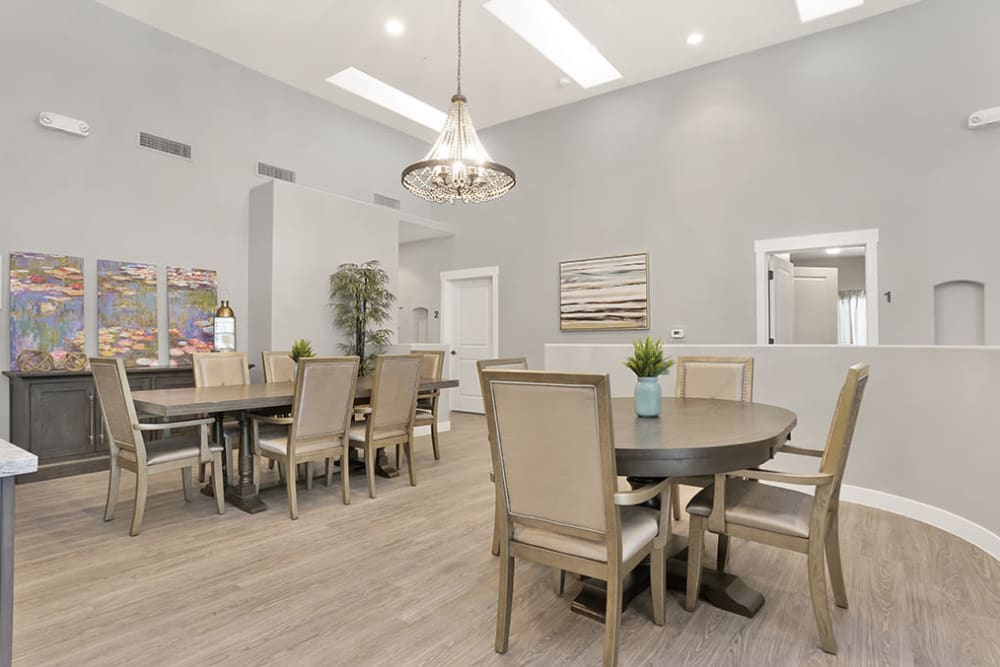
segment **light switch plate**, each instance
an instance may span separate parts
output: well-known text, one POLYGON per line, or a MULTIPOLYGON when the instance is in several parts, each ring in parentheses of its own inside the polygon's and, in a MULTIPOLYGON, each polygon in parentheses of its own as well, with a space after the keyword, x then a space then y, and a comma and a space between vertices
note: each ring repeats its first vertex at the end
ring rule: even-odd
POLYGON ((670 339, 681 340, 685 338, 685 328, 680 327, 670 329, 670 339))

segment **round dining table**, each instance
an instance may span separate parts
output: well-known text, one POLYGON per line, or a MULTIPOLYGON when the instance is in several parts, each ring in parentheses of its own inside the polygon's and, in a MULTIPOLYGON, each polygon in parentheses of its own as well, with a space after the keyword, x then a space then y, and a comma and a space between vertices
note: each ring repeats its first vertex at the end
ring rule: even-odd
MULTIPOLYGON (((634 479, 654 479, 704 476, 756 467, 772 459, 785 443, 797 422, 795 413, 784 408, 757 403, 725 400, 688 398, 662 398, 661 414, 654 418, 636 416, 633 398, 615 398, 613 402, 613 421, 618 475, 634 479)), ((752 618, 764 603, 763 596, 734 575, 705 568, 702 581, 701 596, 713 605, 752 618)), ((588 579, 573 604, 573 610, 585 615, 604 620, 604 582, 588 579)), ((668 563, 668 587, 683 590, 686 583, 686 538, 672 535, 668 563)), ((648 586, 648 574, 637 568, 631 584, 626 581, 623 605, 648 586)))

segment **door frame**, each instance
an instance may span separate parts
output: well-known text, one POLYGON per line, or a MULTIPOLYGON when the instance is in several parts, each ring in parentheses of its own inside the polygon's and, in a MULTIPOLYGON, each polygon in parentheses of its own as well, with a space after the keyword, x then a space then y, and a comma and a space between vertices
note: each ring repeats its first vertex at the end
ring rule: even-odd
POLYGON ((879 345, 879 307, 881 296, 878 290, 878 251, 879 229, 865 229, 852 231, 758 240, 754 242, 755 260, 756 320, 756 339, 758 345, 767 345, 769 316, 768 305, 769 289, 767 271, 767 256, 771 254, 845 246, 865 246, 865 278, 866 284, 867 336, 868 345, 879 345))
MULTIPOLYGON (((457 282, 471 279, 486 278, 490 280, 491 288, 491 314, 492 324, 490 354, 491 358, 499 358, 499 266, 487 266, 474 268, 445 271, 440 272, 441 286, 440 339, 442 345, 447 345, 449 349, 448 369, 450 378, 456 378, 455 360, 458 356, 453 354, 456 341, 452 340, 455 296, 457 282)), ((457 387, 450 390, 449 403, 454 410, 457 387)))

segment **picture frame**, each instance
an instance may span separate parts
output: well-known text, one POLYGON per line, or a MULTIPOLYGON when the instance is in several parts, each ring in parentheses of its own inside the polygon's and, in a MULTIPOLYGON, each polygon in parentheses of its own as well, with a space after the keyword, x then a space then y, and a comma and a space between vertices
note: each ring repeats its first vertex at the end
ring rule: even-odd
POLYGON ((649 307, 649 266, 648 253, 629 254, 564 261, 559 264, 560 331, 648 330, 650 326, 649 307))

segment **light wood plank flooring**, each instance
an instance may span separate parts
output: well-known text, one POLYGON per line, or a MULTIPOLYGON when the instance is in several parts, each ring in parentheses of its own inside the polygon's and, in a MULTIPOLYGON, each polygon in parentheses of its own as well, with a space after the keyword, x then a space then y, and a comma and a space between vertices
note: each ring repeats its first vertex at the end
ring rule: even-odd
MULTIPOLYGON (((352 477, 352 505, 341 505, 339 484, 300 491, 300 520, 290 521, 282 488, 264 492, 271 510, 252 517, 230 508, 218 517, 211 499, 200 495, 185 505, 178 474, 153 477, 142 535, 128 538, 133 478, 124 474, 117 518, 109 524, 101 520, 107 474, 101 473, 17 486, 14 664, 19 666, 394 665, 590 665, 601 662, 602 626, 570 612, 567 604, 580 585, 573 581, 562 599, 553 595, 547 571, 533 564, 518 564, 509 654, 497 657, 493 651, 498 562, 489 554, 493 496, 483 418, 454 414, 453 431, 442 435, 442 461, 434 462, 428 437, 417 444, 418 487, 410 488, 405 477, 378 480, 379 498, 368 499, 362 475, 352 477)), ((666 627, 653 626, 648 596, 639 597, 623 614, 621 665, 1000 665, 1000 563, 957 538, 914 521, 859 506, 844 505, 842 531, 850 610, 833 609, 840 654, 835 658, 820 652, 807 589, 804 556, 734 540, 730 567, 766 595, 768 601, 756 619, 745 619, 701 604, 694 615, 682 610, 679 593, 669 595, 666 627)))

